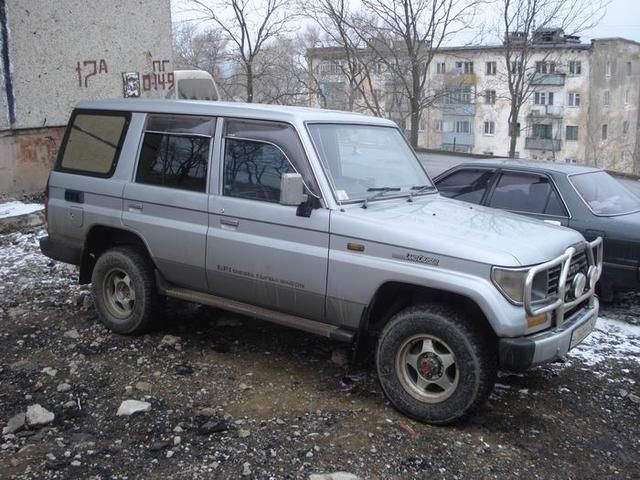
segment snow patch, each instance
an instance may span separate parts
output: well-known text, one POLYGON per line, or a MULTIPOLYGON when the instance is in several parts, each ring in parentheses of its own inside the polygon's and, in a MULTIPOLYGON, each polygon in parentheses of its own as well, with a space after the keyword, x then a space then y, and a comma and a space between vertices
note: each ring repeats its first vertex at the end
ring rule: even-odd
POLYGON ((613 359, 633 362, 640 365, 640 327, 604 317, 599 317, 595 328, 585 341, 569 352, 568 357, 578 360, 586 366, 591 367, 613 359))
POLYGON ((18 201, 9 202, 0 204, 0 219, 19 216, 29 214, 40 211, 44 209, 44 205, 35 203, 23 203, 18 201))

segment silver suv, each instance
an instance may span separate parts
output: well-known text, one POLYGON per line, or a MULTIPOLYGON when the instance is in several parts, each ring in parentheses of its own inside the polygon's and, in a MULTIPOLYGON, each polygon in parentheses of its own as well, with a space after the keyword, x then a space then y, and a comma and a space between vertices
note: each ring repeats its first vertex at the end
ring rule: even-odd
POLYGON ((206 304, 310 332, 353 345, 355 354, 373 352, 382 389, 391 402, 403 413, 418 420, 438 424, 450 423, 480 406, 493 389, 497 368, 520 370, 561 358, 592 331, 599 311, 594 289, 602 268, 601 238, 589 244, 575 231, 507 213, 441 197, 399 129, 391 121, 353 114, 302 108, 193 101, 111 100, 82 102, 73 113, 47 187, 48 236, 41 239, 41 250, 49 257, 80 266, 80 283, 92 283, 96 306, 103 323, 118 334, 137 334, 152 325, 163 296, 206 304))

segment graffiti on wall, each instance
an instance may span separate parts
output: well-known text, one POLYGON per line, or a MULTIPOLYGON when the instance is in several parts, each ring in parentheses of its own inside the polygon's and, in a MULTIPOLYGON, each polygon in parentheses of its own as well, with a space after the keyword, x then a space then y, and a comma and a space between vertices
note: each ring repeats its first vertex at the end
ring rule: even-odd
POLYGON ((91 77, 102 74, 108 74, 107 62, 103 59, 99 60, 90 60, 78 61, 75 70, 78 76, 78 86, 81 88, 88 88, 89 80, 91 77))
POLYGON ((152 62, 152 73, 142 75, 142 87, 144 91, 155 90, 169 90, 173 88, 174 80, 174 75, 168 69, 169 60, 156 60, 152 62))

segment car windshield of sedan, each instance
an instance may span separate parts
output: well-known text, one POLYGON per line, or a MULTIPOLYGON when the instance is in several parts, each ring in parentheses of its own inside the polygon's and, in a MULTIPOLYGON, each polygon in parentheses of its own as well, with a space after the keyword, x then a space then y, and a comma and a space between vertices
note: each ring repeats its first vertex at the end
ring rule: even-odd
POLYGON ((568 177, 574 186, 583 200, 595 215, 608 216, 620 215, 634 212, 640 210, 640 199, 625 189, 619 182, 603 171, 572 175, 568 177))
POLYGON ((321 161, 328 175, 338 201, 345 202, 377 198, 384 196, 415 195, 435 191, 435 188, 422 166, 398 129, 393 127, 349 124, 310 124, 308 128, 321 161))

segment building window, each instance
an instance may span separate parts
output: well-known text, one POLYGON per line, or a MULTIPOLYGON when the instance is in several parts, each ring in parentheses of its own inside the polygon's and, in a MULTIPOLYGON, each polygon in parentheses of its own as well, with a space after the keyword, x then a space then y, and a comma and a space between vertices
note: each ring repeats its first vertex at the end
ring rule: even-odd
POLYGON ((611 64, 608 60, 605 64, 605 77, 607 78, 611 77, 611 64))
POLYGON ((554 97, 554 96, 553 92, 535 92, 534 97, 534 104, 539 105, 553 105, 554 97))
POLYGON ((484 124, 484 134, 487 135, 494 135, 495 133, 495 122, 493 121, 485 121, 484 124))
POLYGON ((575 92, 571 92, 570 94, 569 92, 569 98, 568 105, 572 107, 576 107, 580 106, 580 94, 575 92))
POLYGON ((575 75, 580 75, 581 73, 581 61, 570 61, 569 64, 569 68, 570 74, 575 75))
POLYGON ((603 92, 603 105, 605 106, 609 106, 610 102, 610 92, 607 90, 603 92))
POLYGON ((439 62, 436 64, 436 68, 437 74, 442 74, 446 73, 446 66, 445 62, 439 62))
POLYGON ((573 126, 567 125, 566 128, 566 140, 578 140, 578 126, 573 126))
POLYGON ((626 89, 624 93, 624 103, 625 105, 629 105, 631 102, 631 91, 630 89, 626 89))
POLYGON ((632 62, 628 61, 625 66, 626 75, 629 76, 632 74, 632 62))
POLYGON ((435 120, 434 123, 434 130, 437 132, 442 132, 443 130, 443 120, 435 120))
POLYGON ((445 104, 470 104, 472 99, 472 88, 469 86, 465 86, 467 87, 455 88, 448 91, 445 97, 445 104))
POLYGON ((510 70, 512 74, 518 74, 522 73, 523 69, 523 65, 521 61, 512 61, 510 70))
POLYGON ((486 62, 486 74, 489 75, 496 75, 497 67, 497 65, 495 61, 490 61, 492 62, 486 62))
POLYGON ((624 120, 626 121, 623 122, 623 134, 628 134, 629 128, 629 121, 624 120))
POLYGON ((341 73, 341 61, 327 61, 329 62, 324 62, 320 64, 319 71, 322 74, 333 75, 341 73))
POLYGON ((607 124, 603 124, 602 127, 602 140, 606 140, 607 138, 608 130, 608 126, 607 124))
POLYGON ((535 65, 536 69, 536 73, 549 74, 551 74, 555 72, 555 62, 538 61, 535 65))
POLYGON ((472 74, 474 73, 473 68, 473 62, 456 62, 456 69, 459 74, 472 74))
POLYGON ((470 133, 470 122, 466 120, 464 121, 456 121, 455 130, 456 133, 470 133))
POLYGON ((542 124, 533 124, 533 135, 535 138, 546 139, 552 139, 552 125, 542 124))
POLYGON ((487 104, 495 104, 496 102, 496 91, 494 90, 486 90, 485 95, 485 100, 487 104))

